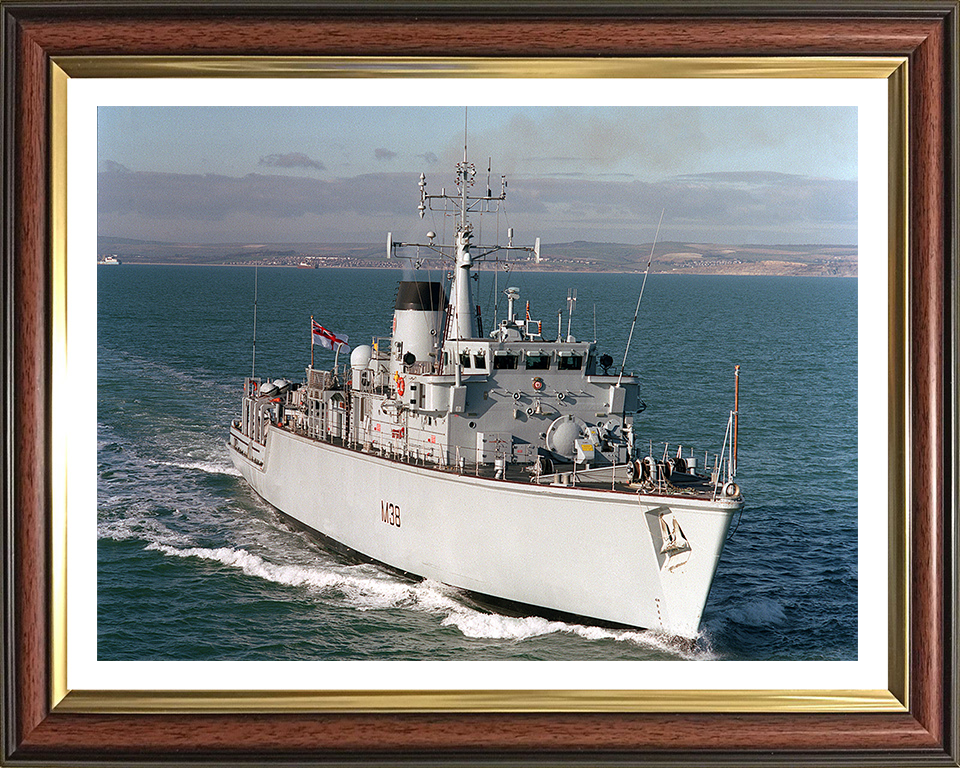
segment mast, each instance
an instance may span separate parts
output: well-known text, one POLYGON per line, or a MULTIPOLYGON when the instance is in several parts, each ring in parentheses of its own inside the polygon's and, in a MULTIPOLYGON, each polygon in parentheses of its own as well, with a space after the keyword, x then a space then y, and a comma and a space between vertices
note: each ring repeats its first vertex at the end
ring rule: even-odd
POLYGON ((455 320, 450 338, 459 339, 475 338, 477 334, 474 314, 472 310, 473 303, 470 273, 473 262, 471 251, 472 232, 467 229, 458 231, 456 235, 456 268, 451 289, 451 296, 455 320))
POLYGON ((735 364, 735 400, 733 416, 733 449, 732 472, 736 477, 738 440, 738 423, 739 401, 739 376, 740 364, 735 364))
POLYGON ((470 277, 473 261, 471 250, 473 234, 471 225, 468 220, 468 188, 472 186, 475 173, 473 165, 468 162, 467 157, 466 134, 463 161, 458 164, 457 184, 459 188, 460 210, 455 243, 456 249, 454 278, 451 290, 451 301, 454 306, 455 321, 451 338, 458 339, 476 338, 478 332, 473 308, 472 289, 470 277))
POLYGON ((256 337, 257 306, 258 284, 258 265, 255 263, 255 292, 254 301, 253 324, 253 338, 252 365, 251 378, 255 378, 256 337))
POLYGON ((484 194, 470 195, 476 176, 475 165, 468 161, 465 127, 463 160, 457 164, 457 194, 449 194, 443 189, 437 194, 427 194, 425 176, 421 173, 419 183, 421 199, 418 209, 421 220, 428 209, 454 215, 456 219, 455 239, 452 246, 434 243, 435 233, 427 232, 428 243, 415 243, 395 242, 389 232, 387 239, 388 255, 392 257, 396 249, 411 246, 428 249, 445 258, 452 258, 454 266, 449 298, 452 318, 446 338, 450 340, 476 339, 479 333, 471 284, 471 270, 475 263, 498 251, 526 251, 539 258, 539 237, 534 247, 512 245, 512 228, 506 245, 487 245, 474 242, 474 230, 469 218, 470 211, 498 212, 506 197, 507 178, 501 175, 501 189, 498 195, 493 194, 488 185, 484 194), (442 201, 435 208, 434 201, 442 201))

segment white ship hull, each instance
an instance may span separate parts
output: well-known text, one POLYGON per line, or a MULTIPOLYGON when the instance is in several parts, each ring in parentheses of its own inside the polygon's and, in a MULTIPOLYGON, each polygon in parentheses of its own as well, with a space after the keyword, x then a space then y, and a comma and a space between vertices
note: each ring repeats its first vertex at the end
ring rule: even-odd
POLYGON ((260 496, 297 522, 372 560, 415 575, 483 595, 596 620, 659 630, 672 635, 695 638, 731 520, 742 505, 740 500, 683 498, 545 485, 471 476, 400 462, 323 442, 277 427, 268 427, 262 447, 235 427, 231 429, 230 452, 235 466, 260 496), (679 547, 666 535, 673 523, 681 533, 679 547))

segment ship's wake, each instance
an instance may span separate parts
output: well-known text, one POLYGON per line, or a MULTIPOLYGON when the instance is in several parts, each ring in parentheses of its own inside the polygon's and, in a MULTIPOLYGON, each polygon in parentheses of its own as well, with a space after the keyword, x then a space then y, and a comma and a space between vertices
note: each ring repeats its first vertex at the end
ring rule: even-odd
POLYGON ((162 522, 149 518, 103 521, 98 529, 99 537, 120 540, 137 539, 146 543, 144 549, 177 558, 194 558, 271 583, 305 590, 305 599, 336 603, 360 612, 410 610, 431 617, 431 623, 440 631, 456 631, 464 642, 483 640, 515 645, 516 656, 523 657, 526 643, 552 638, 561 641, 564 636, 587 644, 602 642, 622 644, 628 654, 627 647, 654 654, 657 658, 698 659, 713 658, 709 650, 653 631, 600 627, 549 619, 535 615, 511 616, 474 607, 471 600, 457 590, 429 580, 417 581, 408 580, 374 564, 346 564, 319 548, 304 534, 285 530, 286 538, 300 539, 300 546, 289 547, 294 541, 263 541, 262 537, 271 533, 265 526, 254 536, 259 553, 249 547, 193 545, 189 536, 167 528, 162 522), (277 545, 291 550, 292 561, 282 563, 274 561, 277 545))
POLYGON ((587 641, 613 641, 632 645, 688 660, 712 658, 710 653, 697 649, 693 643, 650 630, 628 629, 613 629, 588 625, 576 624, 533 616, 514 617, 476 611, 468 608, 458 607, 442 620, 443 626, 454 626, 469 638, 521 641, 551 635, 572 635, 587 641))
POLYGON ((181 469, 201 471, 211 474, 220 474, 241 477, 241 474, 232 464, 225 461, 201 461, 187 462, 161 461, 160 464, 181 469))

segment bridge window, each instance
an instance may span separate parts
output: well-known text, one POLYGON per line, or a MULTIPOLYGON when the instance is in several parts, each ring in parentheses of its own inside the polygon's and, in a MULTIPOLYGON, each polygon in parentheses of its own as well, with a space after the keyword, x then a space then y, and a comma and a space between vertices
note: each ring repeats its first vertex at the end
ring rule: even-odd
POLYGON ((497 352, 493 358, 494 364, 494 369, 501 370, 511 370, 517 368, 518 360, 518 356, 510 353, 501 353, 497 352))
POLYGON ((459 357, 460 361, 460 365, 464 368, 471 368, 471 360, 469 352, 460 352, 459 357))
POLYGON ((559 353, 558 360, 558 370, 580 370, 582 367, 583 356, 573 353, 559 353))
POLYGON ((485 358, 485 353, 481 352, 474 355, 474 367, 478 369, 484 370, 486 369, 485 358))
POLYGON ((526 370, 547 370, 550 366, 550 356, 548 353, 540 352, 528 352, 526 355, 526 370))

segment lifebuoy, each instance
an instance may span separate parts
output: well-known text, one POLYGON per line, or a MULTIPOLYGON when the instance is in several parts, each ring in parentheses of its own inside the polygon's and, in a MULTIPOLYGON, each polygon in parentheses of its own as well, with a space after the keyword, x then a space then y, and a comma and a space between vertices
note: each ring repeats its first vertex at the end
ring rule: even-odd
POLYGON ((398 375, 396 381, 396 385, 398 396, 403 396, 405 391, 405 382, 403 377, 398 375))
POLYGON ((539 391, 544 388, 544 383, 543 379, 539 377, 534 377, 532 384, 534 390, 539 391))

